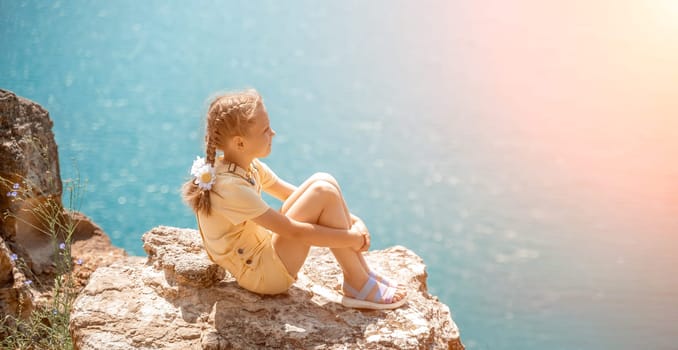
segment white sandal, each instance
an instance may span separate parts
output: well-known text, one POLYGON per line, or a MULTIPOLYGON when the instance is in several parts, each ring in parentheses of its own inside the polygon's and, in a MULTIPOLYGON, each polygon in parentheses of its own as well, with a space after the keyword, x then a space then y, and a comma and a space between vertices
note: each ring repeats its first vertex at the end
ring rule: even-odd
POLYGON ((354 295, 354 297, 348 297, 347 295, 343 295, 341 301, 342 305, 346 307, 353 308, 381 310, 395 309, 403 305, 408 300, 406 295, 401 299, 396 301, 392 301, 397 291, 397 287, 391 286, 377 280, 377 276, 370 274, 367 281, 360 292, 353 288, 344 281, 342 288, 349 293, 354 295), (369 301, 368 296, 376 286, 377 289, 369 301))

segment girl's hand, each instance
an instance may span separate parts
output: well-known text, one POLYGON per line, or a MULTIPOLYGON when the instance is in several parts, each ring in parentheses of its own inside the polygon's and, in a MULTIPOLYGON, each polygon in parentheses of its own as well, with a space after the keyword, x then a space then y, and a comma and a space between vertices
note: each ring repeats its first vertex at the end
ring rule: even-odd
POLYGON ((352 213, 349 213, 351 221, 351 225, 352 225, 357 221, 361 220, 360 218, 352 213))
POLYGON ((351 226, 351 231, 355 232, 361 235, 360 245, 357 245, 352 248, 359 252, 368 251, 371 243, 370 239, 370 235, 368 230, 363 221, 356 217, 358 219, 353 222, 352 228, 351 226))

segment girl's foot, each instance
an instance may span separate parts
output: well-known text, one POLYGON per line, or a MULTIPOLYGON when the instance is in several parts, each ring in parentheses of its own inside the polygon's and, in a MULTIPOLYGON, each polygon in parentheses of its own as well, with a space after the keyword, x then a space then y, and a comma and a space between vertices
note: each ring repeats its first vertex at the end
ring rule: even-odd
POLYGON ((401 289, 405 289, 405 285, 393 280, 387 278, 374 271, 370 270, 368 270, 368 275, 374 278, 381 283, 391 287, 395 287, 401 289))
POLYGON ((373 309, 377 310, 388 309, 394 309, 399 307, 407 301, 407 295, 404 290, 395 286, 391 286, 378 280, 374 275, 369 275, 367 280, 359 292, 344 281, 342 288, 343 290, 342 305, 352 308, 373 309))

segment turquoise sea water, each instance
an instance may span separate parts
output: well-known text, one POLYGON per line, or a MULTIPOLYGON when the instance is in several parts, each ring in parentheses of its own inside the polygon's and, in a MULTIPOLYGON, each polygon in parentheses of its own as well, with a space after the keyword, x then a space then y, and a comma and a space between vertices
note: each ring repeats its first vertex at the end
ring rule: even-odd
POLYGON ((678 106, 675 101, 678 49, 673 39, 678 33, 671 12, 632 3, 614 8, 603 2, 511 2, 428 2, 406 3, 345 1, 333 4, 309 2, 213 2, 119 1, 106 3, 81 1, 33 2, 0 0, 0 86, 42 104, 52 115, 64 179, 79 174, 88 184, 81 209, 105 229, 115 244, 136 255, 144 255, 139 236, 156 225, 196 227, 192 214, 180 201, 178 191, 195 156, 202 153, 202 120, 208 97, 217 91, 256 87, 264 97, 276 135, 268 163, 282 177, 297 184, 318 170, 333 173, 342 185, 352 211, 363 217, 372 233, 373 249, 401 244, 421 255, 428 267, 430 291, 450 306, 468 349, 676 349, 678 314, 678 243, 678 106))

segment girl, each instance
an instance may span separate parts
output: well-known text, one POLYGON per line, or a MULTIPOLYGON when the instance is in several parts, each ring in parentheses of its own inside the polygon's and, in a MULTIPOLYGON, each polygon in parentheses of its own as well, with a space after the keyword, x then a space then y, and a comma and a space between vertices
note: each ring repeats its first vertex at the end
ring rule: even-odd
POLYGON ((259 94, 254 89, 242 92, 219 96, 208 107, 206 129, 206 158, 197 158, 190 172, 195 177, 183 185, 183 198, 195 212, 206 251, 212 260, 229 271, 243 288, 262 294, 277 294, 286 291, 292 284, 305 260, 311 246, 329 247, 341 266, 344 278, 342 285, 342 304, 347 307, 374 309, 394 309, 406 302, 405 286, 393 282, 371 271, 361 254, 370 247, 370 235, 362 220, 349 212, 336 179, 327 174, 315 174, 300 186, 296 187, 279 178, 269 167, 257 159, 269 156, 275 131, 271 129, 268 115, 259 94), (283 202, 281 210, 277 211, 269 207, 261 198, 261 189, 283 202), (224 152, 218 157, 217 150, 224 152))

